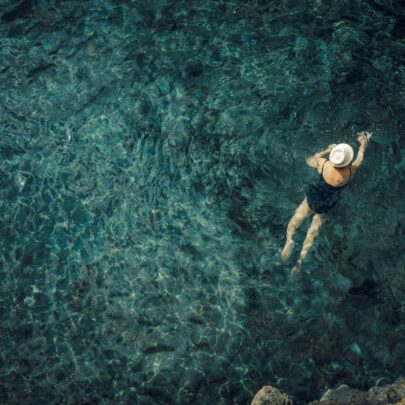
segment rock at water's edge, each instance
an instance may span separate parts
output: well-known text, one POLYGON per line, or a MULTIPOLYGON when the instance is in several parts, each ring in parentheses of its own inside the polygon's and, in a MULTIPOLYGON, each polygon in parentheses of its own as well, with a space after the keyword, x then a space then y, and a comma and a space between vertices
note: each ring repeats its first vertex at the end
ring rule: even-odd
POLYGON ((250 405, 292 405, 292 401, 288 397, 287 395, 283 394, 277 389, 271 386, 263 386, 257 393, 250 405))
MULTIPOLYGON (((400 377, 392 384, 380 387, 373 387, 368 391, 362 391, 357 389, 353 389, 346 385, 342 385, 335 389, 330 389, 323 395, 321 399, 310 403, 307 405, 405 405, 405 377, 400 377)), ((287 396, 271 386, 264 386, 256 395, 250 405, 291 405, 294 403, 287 396)))

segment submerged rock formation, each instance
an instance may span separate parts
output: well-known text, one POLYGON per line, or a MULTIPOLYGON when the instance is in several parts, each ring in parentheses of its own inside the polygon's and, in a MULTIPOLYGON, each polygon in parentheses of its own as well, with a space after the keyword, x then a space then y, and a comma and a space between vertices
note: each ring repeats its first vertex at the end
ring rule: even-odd
MULTIPOLYGON (((358 389, 353 389, 346 385, 341 385, 335 389, 330 389, 323 395, 321 399, 310 403, 307 405, 397 405, 405 405, 405 377, 401 377, 392 384, 381 387, 373 387, 366 391, 362 391, 358 389)), ((264 386, 255 396, 251 405, 292 405, 293 401, 285 394, 271 386, 264 386)))
POLYGON ((251 405, 292 405, 293 403, 291 399, 287 395, 280 392, 279 390, 272 386, 263 386, 257 393, 252 401, 251 405))

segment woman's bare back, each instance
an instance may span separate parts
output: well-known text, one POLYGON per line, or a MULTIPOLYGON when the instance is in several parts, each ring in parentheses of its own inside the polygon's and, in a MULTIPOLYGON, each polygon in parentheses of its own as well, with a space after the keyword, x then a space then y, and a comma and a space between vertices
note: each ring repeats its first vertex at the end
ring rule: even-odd
POLYGON ((347 166, 343 168, 338 168, 333 166, 327 159, 321 158, 319 160, 318 171, 320 175, 322 172, 324 180, 329 184, 334 187, 339 187, 344 185, 348 180, 351 175, 351 166, 347 166), (323 173, 322 171, 323 166, 323 173))

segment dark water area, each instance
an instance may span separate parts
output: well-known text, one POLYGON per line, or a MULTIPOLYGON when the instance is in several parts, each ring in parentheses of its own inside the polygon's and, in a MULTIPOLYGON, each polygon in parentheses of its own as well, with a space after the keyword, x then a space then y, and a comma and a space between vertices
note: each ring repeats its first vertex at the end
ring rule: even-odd
MULTIPOLYGON (((263 384, 271 384, 288 393, 299 405, 320 397, 325 390, 343 384, 362 389, 391 382, 405 373, 404 146, 405 106, 405 2, 392 0, 168 1, 80 1, 0 0, 0 299, 1 321, 0 348, 0 402, 10 404, 112 403, 163 404, 246 404, 263 384), (365 130, 374 132, 362 166, 323 226, 298 278, 289 275, 295 258, 285 264, 280 257, 286 226, 317 172, 305 165, 305 158, 333 143, 348 142, 357 150, 356 132, 365 130)), ((300 246, 309 223, 304 224, 296 239, 300 246)))

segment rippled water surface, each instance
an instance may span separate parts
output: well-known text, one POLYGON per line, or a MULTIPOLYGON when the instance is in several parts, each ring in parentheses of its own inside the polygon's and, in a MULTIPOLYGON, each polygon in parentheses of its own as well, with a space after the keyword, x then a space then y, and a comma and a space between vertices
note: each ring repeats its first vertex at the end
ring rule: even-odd
MULTIPOLYGON (((234 1, 194 0, 112 1, 0 0, 0 288, 1 322, 0 347, 0 401, 5 404, 35 403, 246 404, 263 384, 271 384, 290 394, 299 405, 320 396, 326 389, 343 383, 363 389, 387 383, 405 373, 404 157, 405 3, 400 0, 327 0, 234 1), (363 164, 325 224, 297 279, 289 276, 293 262, 280 261, 286 225, 317 173, 305 165, 305 158, 332 143, 349 142, 357 149, 356 133, 362 129, 375 132, 363 164)), ((304 238, 307 222, 297 237, 298 246, 304 238)))

